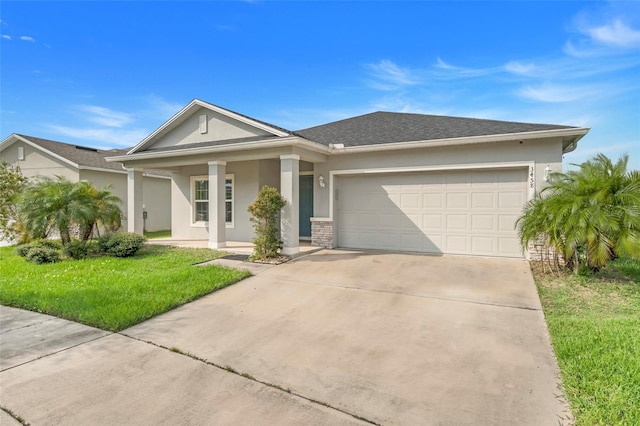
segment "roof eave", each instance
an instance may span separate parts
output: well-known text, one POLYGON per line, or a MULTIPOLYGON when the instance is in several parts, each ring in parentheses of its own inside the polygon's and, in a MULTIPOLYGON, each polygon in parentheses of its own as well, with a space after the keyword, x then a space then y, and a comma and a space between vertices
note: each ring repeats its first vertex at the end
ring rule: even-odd
POLYGON ((500 142, 516 140, 528 140, 555 137, 567 137, 578 140, 588 133, 589 128, 569 128, 565 129, 557 129, 515 133, 452 138, 388 143, 380 144, 374 144, 341 148, 332 148, 331 153, 334 154, 382 151, 398 150, 403 149, 426 148, 448 146, 500 142))
POLYGON ((184 155, 213 154, 236 151, 242 151, 263 148, 274 148, 288 146, 300 145, 313 151, 327 154, 331 151, 327 146, 296 136, 290 136, 268 141, 263 140, 214 146, 200 147, 195 147, 168 151, 152 152, 129 153, 123 156, 106 157, 106 162, 124 162, 134 160, 155 159, 172 157, 184 155))

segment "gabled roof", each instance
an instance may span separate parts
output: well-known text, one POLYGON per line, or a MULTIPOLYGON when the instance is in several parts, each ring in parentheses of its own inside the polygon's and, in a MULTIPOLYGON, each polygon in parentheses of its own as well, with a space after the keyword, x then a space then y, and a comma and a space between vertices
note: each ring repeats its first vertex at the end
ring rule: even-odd
POLYGON ((293 134, 285 129, 263 121, 258 120, 236 112, 198 99, 195 99, 168 120, 152 133, 128 152, 130 154, 142 151, 146 151, 145 147, 151 144, 156 139, 165 135, 178 126, 188 118, 199 108, 205 108, 230 118, 244 123, 267 132, 276 137, 288 137, 293 134))
POLYGON ((14 134, 5 139, 0 145, 0 149, 12 144, 19 140, 45 152, 71 166, 80 169, 84 168, 101 169, 123 172, 124 170, 121 164, 106 162, 105 158, 111 156, 124 155, 129 149, 120 149, 102 150, 84 146, 77 145, 19 134, 14 134))
POLYGON ((580 128, 569 126, 501 121, 493 120, 407 113, 384 112, 379 111, 363 115, 305 129, 294 132, 307 139, 329 146, 329 144, 342 144, 346 147, 354 147, 416 141, 428 141, 485 136, 516 134, 558 130, 580 130, 580 128))
MULTIPOLYGON (((77 145, 19 134, 12 134, 0 143, 0 150, 5 149, 17 141, 21 141, 77 169, 94 170, 118 173, 126 173, 126 171, 121 163, 113 162, 107 162, 105 158, 124 155, 132 148, 102 150, 85 146, 77 145)), ((148 170, 146 176, 168 178, 170 173, 160 170, 148 170)))

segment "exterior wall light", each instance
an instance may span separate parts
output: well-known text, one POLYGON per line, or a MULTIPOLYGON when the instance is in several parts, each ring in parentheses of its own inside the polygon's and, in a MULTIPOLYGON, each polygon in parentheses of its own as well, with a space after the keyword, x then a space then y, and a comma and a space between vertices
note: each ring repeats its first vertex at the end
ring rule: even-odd
POLYGON ((325 187, 325 180, 323 176, 321 176, 323 175, 319 176, 318 181, 320 187, 323 188, 325 187))
POLYGON ((549 182, 550 180, 551 169, 548 164, 544 171, 544 180, 545 182, 549 182))

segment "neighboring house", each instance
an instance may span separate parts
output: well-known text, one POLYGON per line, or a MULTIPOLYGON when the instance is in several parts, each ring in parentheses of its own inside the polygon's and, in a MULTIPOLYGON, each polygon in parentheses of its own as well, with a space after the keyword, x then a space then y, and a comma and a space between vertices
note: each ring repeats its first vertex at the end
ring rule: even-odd
MULTIPOLYGON (((37 176, 62 176, 74 182, 86 179, 99 189, 103 189, 106 185, 111 185, 111 192, 122 200, 122 209, 126 218, 128 209, 127 190, 127 173, 120 163, 107 163, 104 157, 127 153, 128 150, 102 150, 17 134, 12 134, 0 143, 0 161, 19 166, 23 175, 30 178, 37 176)), ((171 187, 169 174, 161 172, 146 173, 143 179, 146 190, 141 199, 147 214, 145 226, 147 231, 165 230, 171 227, 170 207, 171 187)), ((127 219, 123 223, 123 228, 127 230, 127 219)))
POLYGON ((572 151, 589 129, 558 125, 537 124, 401 113, 377 112, 293 132, 199 100, 194 100, 126 154, 107 160, 122 162, 130 178, 129 231, 141 232, 143 185, 140 180, 145 169, 161 169, 172 173, 172 238, 207 239, 211 248, 224 247, 226 241, 251 241, 253 233, 247 208, 263 185, 276 186, 288 202, 280 215, 284 254, 293 254, 299 251, 299 239, 308 238, 317 246, 515 257, 523 256, 514 224, 526 202, 543 186, 550 171, 561 171, 562 154, 572 151))

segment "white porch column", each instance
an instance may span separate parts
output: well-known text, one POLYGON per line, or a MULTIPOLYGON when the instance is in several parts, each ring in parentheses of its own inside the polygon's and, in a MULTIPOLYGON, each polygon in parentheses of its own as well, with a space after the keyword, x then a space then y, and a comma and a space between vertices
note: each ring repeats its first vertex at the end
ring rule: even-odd
POLYGON ((281 178, 280 189, 281 195, 287 200, 287 205, 282 209, 281 218, 281 232, 283 243, 282 253, 285 255, 292 255, 299 252, 299 166, 300 156, 296 155, 281 155, 281 178))
POLYGON ((143 173, 141 169, 129 168, 127 172, 127 231, 136 233, 142 235, 144 231, 143 206, 143 173))
POLYGON ((208 183, 209 195, 209 234, 208 247, 214 249, 223 248, 226 246, 225 223, 225 181, 226 161, 208 161, 209 171, 208 183))

